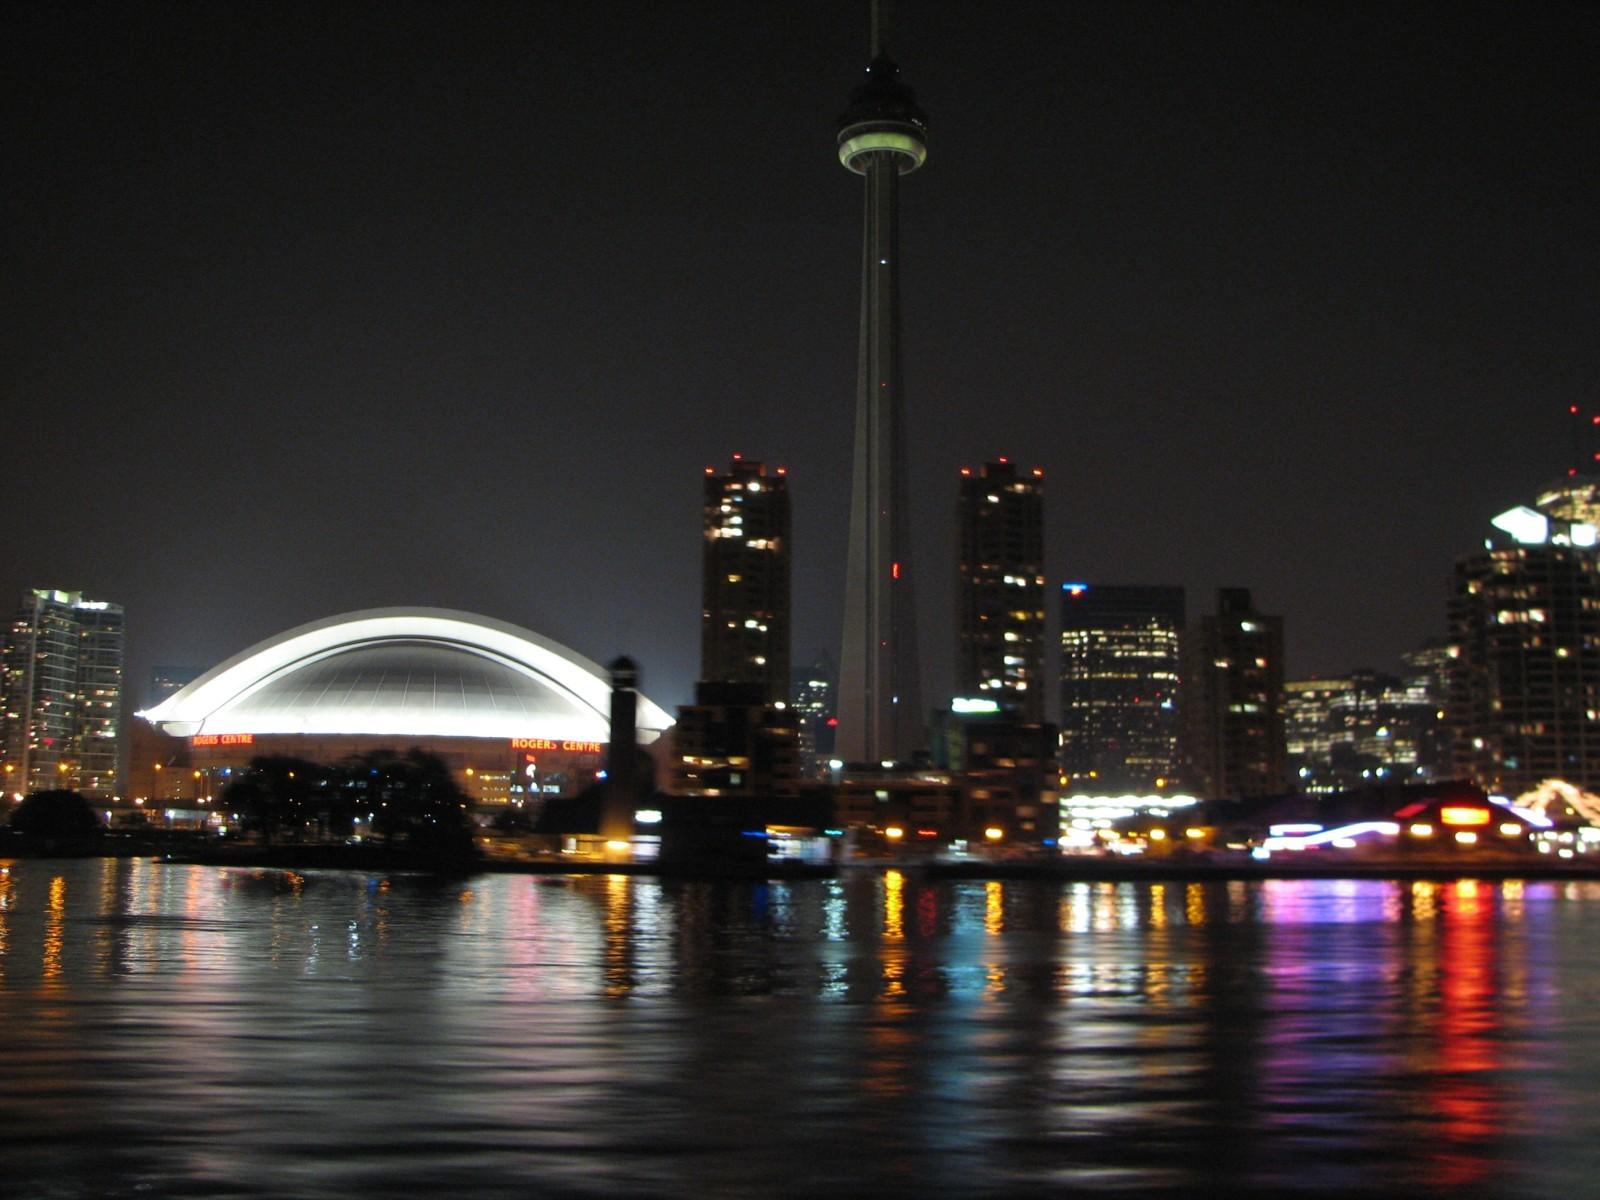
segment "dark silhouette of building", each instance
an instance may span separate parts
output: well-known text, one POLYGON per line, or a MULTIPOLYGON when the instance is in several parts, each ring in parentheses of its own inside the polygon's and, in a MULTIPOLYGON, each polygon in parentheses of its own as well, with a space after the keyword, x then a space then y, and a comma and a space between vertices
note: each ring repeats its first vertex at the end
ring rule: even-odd
POLYGON ((800 769, 794 713, 784 705, 767 703, 760 684, 703 681, 696 684, 695 704, 680 707, 673 733, 676 755, 674 765, 674 792, 710 796, 748 795, 767 796, 793 794, 799 781, 800 769))
POLYGON ((1219 588, 1217 614, 1204 616, 1188 632, 1184 641, 1181 701, 1186 766, 1194 786, 1205 799, 1274 795, 1288 790, 1283 703, 1283 619, 1256 611, 1247 588, 1219 588))
POLYGON ((0 689, 0 740, 6 793, 18 793, 66 788, 103 798, 117 793, 123 729, 124 611, 121 605, 85 599, 82 593, 40 589, 25 593, 6 639, 0 689))
POLYGON ((791 590, 790 507, 784 470, 768 475, 762 463, 744 460, 735 454, 729 471, 721 476, 706 468, 703 521, 703 581, 701 627, 701 676, 702 680, 760 684, 767 703, 787 700, 789 687, 791 590))
POLYGON ((865 81, 853 91, 849 107, 839 122, 839 157, 847 168, 865 177, 865 214, 851 518, 845 589, 845 615, 840 663, 838 755, 849 763, 909 760, 924 745, 911 572, 904 402, 900 358, 898 179, 919 167, 925 158, 926 119, 886 51, 880 8, 874 5, 872 56, 865 81))
POLYGON ((1600 790, 1600 553, 1595 526, 1588 521, 1595 479, 1577 476, 1543 490, 1538 508, 1518 507, 1496 516, 1486 549, 1457 561, 1449 610, 1451 662, 1448 711, 1453 735, 1455 765, 1489 792, 1518 795, 1549 779, 1560 779, 1588 790, 1600 790))
POLYGON ((821 651, 809 667, 795 670, 793 674, 790 704, 797 731, 801 776, 814 779, 823 777, 834 755, 837 714, 835 701, 837 670, 827 651, 821 651))
POLYGON ((1020 709, 1027 719, 1038 723, 1043 717, 1043 663, 1045 631, 1042 470, 1022 473, 1005 457, 974 470, 961 469, 957 511, 959 546, 957 577, 957 694, 966 697, 984 696, 1020 709))
POLYGON ((1075 582, 1062 584, 1060 649, 1061 767, 1069 787, 1075 790, 1153 793, 1177 785, 1180 773, 1179 729, 1180 640, 1186 617, 1184 588, 1173 586, 1104 585, 1075 582))
POLYGON ((955 700, 950 711, 938 714, 932 728, 932 763, 947 773, 960 798, 952 835, 979 846, 1039 845, 1056 837, 1058 822, 1055 805, 1058 778, 1056 726, 1030 719, 1020 706, 991 706, 991 701, 955 700))

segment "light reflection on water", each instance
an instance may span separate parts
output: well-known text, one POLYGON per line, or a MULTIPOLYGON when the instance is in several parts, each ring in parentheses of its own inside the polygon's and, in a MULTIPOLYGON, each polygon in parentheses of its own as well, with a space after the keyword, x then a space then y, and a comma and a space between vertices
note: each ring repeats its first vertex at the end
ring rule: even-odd
POLYGON ((467 882, 91 861, 10 863, 0 874, 0 1174, 7 1194, 325 1196, 359 1193, 677 1195, 1160 1193, 1582 1195, 1600 1162, 1600 1133, 1587 1096, 1599 1065, 1600 961, 1591 951, 1600 885, 1544 882, 931 883, 902 872, 760 885, 678 883, 640 878, 487 876, 467 882))

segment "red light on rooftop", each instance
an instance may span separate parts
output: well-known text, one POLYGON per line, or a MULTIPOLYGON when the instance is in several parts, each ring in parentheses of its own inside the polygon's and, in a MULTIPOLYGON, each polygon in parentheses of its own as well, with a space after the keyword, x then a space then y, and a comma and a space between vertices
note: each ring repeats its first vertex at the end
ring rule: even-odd
POLYGON ((704 468, 705 475, 714 475, 714 467, 708 466, 704 468))
POLYGON ((742 454, 738 453, 731 454, 734 461, 738 461, 742 459, 742 454))
POLYGON ((970 468, 964 467, 959 469, 962 476, 970 476, 972 473, 970 468))
POLYGON ((838 719, 835 717, 831 717, 827 719, 826 724, 829 727, 837 727, 838 723, 838 719))
POLYGON ((891 564, 891 578, 898 580, 900 577, 900 565, 897 561, 891 564))
POLYGON ((1005 464, 1009 462, 1008 456, 999 456, 997 461, 1002 464, 1005 464))
POLYGON ((1576 415, 1579 411, 1577 405, 1569 406, 1569 414, 1576 415))
POLYGON ((776 467, 776 473, 781 476, 786 475, 787 471, 786 467, 776 467))
POLYGON ((1043 473, 1042 469, 1038 468, 1034 468, 1032 471, 1033 477, 1042 477, 1043 473))

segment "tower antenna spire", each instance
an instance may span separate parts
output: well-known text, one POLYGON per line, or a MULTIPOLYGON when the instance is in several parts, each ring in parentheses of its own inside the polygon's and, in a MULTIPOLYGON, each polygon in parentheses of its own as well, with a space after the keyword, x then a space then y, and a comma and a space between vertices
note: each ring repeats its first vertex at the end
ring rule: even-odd
POLYGON ((892 13, 891 8, 892 0, 870 0, 870 58, 875 59, 885 51, 891 26, 892 13))

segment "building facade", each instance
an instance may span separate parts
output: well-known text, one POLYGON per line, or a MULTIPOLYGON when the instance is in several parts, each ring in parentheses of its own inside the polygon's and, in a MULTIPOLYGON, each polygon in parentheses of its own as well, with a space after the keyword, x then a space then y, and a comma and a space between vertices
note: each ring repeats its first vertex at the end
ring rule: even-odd
POLYGON ((1448 707, 1456 768, 1490 792, 1515 796, 1556 778, 1590 791, 1600 790, 1600 552, 1595 525, 1554 514, 1570 511, 1561 489, 1548 489, 1540 498, 1549 508, 1518 507, 1496 516, 1483 551, 1457 560, 1449 610, 1451 662, 1448 707))
POLYGON ((1180 636, 1185 624, 1185 595, 1183 587, 1104 585, 1075 582, 1062 585, 1060 649, 1061 765, 1065 786, 1076 789, 1151 793, 1175 786, 1180 772, 1178 691, 1180 682, 1180 636))
POLYGON ((1256 611, 1248 588, 1219 588, 1217 614, 1204 616, 1187 631, 1183 652, 1183 694, 1181 709, 1185 768, 1194 789, 1205 799, 1230 799, 1284 793, 1288 788, 1283 702, 1283 619, 1256 611))
POLYGON ((701 680, 760 685, 767 702, 787 701, 789 688, 791 591, 790 508, 784 469, 769 475, 762 463, 734 457, 728 473, 719 475, 706 468, 703 513, 703 576, 701 630, 701 680))
POLYGON ((1443 777, 1441 696, 1431 687, 1427 671, 1402 677, 1361 669, 1344 676, 1287 681, 1284 686, 1285 734, 1289 769, 1296 788, 1309 794, 1327 794, 1382 784, 1432 782, 1443 777))
POLYGON ((1029 721, 1043 720, 1043 672, 1045 628, 1042 471, 1021 472, 1009 460, 1002 458, 977 470, 961 469, 957 509, 958 532, 956 686, 959 696, 989 696, 1004 706, 1019 708, 1029 721))
POLYGON ((5 791, 10 794, 69 787, 95 797, 116 795, 121 754, 124 659, 124 613, 121 605, 87 599, 79 592, 35 589, 24 596, 7 635, 0 695, 0 752, 4 753, 5 791))
POLYGON ((790 704, 797 732, 797 746, 802 777, 817 780, 825 776, 834 754, 837 719, 835 697, 837 669, 826 651, 819 653, 809 667, 795 670, 792 677, 790 704))
POLYGON ((773 797, 794 795, 801 773, 794 714, 786 705, 769 703, 760 684, 704 681, 696 684, 695 704, 678 707, 678 719, 673 731, 674 753, 672 790, 680 795, 773 797))

